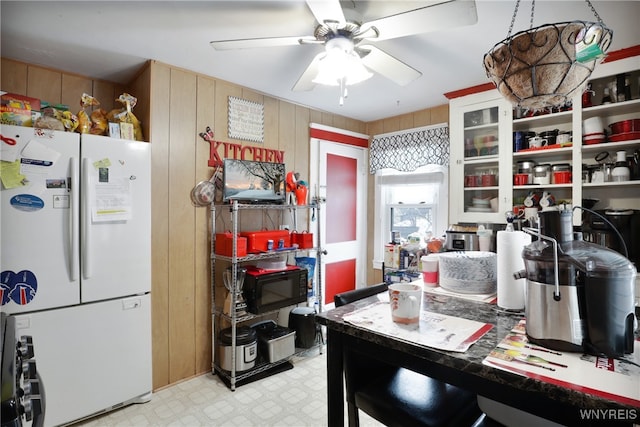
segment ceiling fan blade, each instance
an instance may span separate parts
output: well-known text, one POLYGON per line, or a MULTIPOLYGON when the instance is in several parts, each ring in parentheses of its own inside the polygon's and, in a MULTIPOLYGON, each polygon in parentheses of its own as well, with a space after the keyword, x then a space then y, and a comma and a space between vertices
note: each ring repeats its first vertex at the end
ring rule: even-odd
POLYGON ((346 22, 342 8, 338 0, 307 0, 306 3, 319 24, 322 24, 326 22, 337 22, 341 25, 346 22))
POLYGON ((229 40, 215 41, 211 41, 210 44, 214 49, 219 50, 243 49, 252 48, 258 48, 284 46, 296 45, 308 42, 315 42, 316 38, 312 36, 291 36, 289 37, 259 38, 229 40))
POLYGON ((317 54, 307 68, 302 74, 292 89, 294 91, 309 91, 313 89, 316 85, 312 80, 317 76, 319 69, 319 60, 327 54, 324 52, 320 52, 322 53, 317 54))
POLYGON ((382 18, 369 22, 365 23, 361 26, 362 32, 366 31, 369 27, 374 27, 378 30, 379 35, 375 40, 384 40, 436 31, 447 28, 475 24, 477 21, 477 13, 475 1, 461 0, 450 0, 445 2, 440 3, 382 18))
POLYGON ((359 45, 356 50, 363 53, 362 62, 365 66, 402 86, 406 85, 420 77, 422 73, 406 64, 394 57, 371 45, 359 45))

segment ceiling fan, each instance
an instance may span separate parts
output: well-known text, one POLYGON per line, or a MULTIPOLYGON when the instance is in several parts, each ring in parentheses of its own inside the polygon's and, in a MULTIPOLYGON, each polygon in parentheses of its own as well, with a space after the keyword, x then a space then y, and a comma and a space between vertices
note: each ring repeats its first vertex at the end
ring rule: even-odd
MULTIPOLYGON (((314 88, 322 59, 326 57, 330 49, 339 49, 350 55, 356 54, 365 67, 389 79, 402 86, 406 85, 420 77, 422 73, 380 49, 369 43, 436 31, 441 29, 474 24, 478 21, 474 0, 458 0, 422 2, 421 7, 402 12, 395 12, 387 16, 364 23, 360 23, 355 20, 347 20, 339 0, 305 0, 308 6, 318 23, 312 36, 296 36, 210 41, 211 46, 217 50, 223 50, 298 45, 324 45, 326 51, 317 54, 293 87, 293 91, 308 91, 314 88)), ((357 6, 360 1, 351 1, 352 5, 357 6)), ((415 6, 417 2, 406 2, 411 6, 415 6)))

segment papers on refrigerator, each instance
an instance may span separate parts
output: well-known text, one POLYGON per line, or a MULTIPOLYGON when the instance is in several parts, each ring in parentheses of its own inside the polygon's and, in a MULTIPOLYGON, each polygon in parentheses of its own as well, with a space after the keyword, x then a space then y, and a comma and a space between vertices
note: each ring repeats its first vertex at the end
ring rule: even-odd
POLYGON ((128 177, 118 177, 116 178, 110 178, 108 182, 99 182, 99 180, 93 179, 91 181, 93 195, 94 195, 92 207, 92 222, 124 221, 130 220, 132 215, 131 179, 128 177))

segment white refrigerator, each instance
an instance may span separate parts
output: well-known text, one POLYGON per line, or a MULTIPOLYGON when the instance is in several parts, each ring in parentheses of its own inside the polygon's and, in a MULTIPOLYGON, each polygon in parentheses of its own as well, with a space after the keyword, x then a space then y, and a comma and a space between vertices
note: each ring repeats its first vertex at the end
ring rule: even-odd
POLYGON ((0 129, 0 178, 2 182, 0 214, 0 284, 1 310, 16 317, 17 336, 30 335, 33 339, 36 365, 45 393, 45 426, 64 424, 127 404, 149 401, 152 389, 151 346, 151 285, 150 144, 98 136, 2 125, 0 129))

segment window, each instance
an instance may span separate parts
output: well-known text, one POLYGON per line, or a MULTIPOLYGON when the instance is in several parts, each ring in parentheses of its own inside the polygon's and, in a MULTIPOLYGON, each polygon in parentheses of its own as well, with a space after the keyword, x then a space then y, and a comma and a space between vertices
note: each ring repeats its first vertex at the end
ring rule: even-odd
POLYGON ((374 240, 374 268, 381 268, 384 256, 384 245, 390 242, 392 238, 392 231, 400 232, 400 237, 405 241, 409 235, 419 236, 421 246, 425 247, 425 240, 433 236, 441 236, 445 233, 448 216, 448 168, 437 165, 429 165, 418 168, 415 172, 400 172, 396 170, 388 169, 377 170, 375 178, 375 214, 376 222, 374 240))
POLYGON ((400 237, 407 237, 411 235, 429 236, 433 234, 433 205, 415 204, 404 204, 393 204, 389 205, 390 213, 390 233, 397 232, 400 237))

